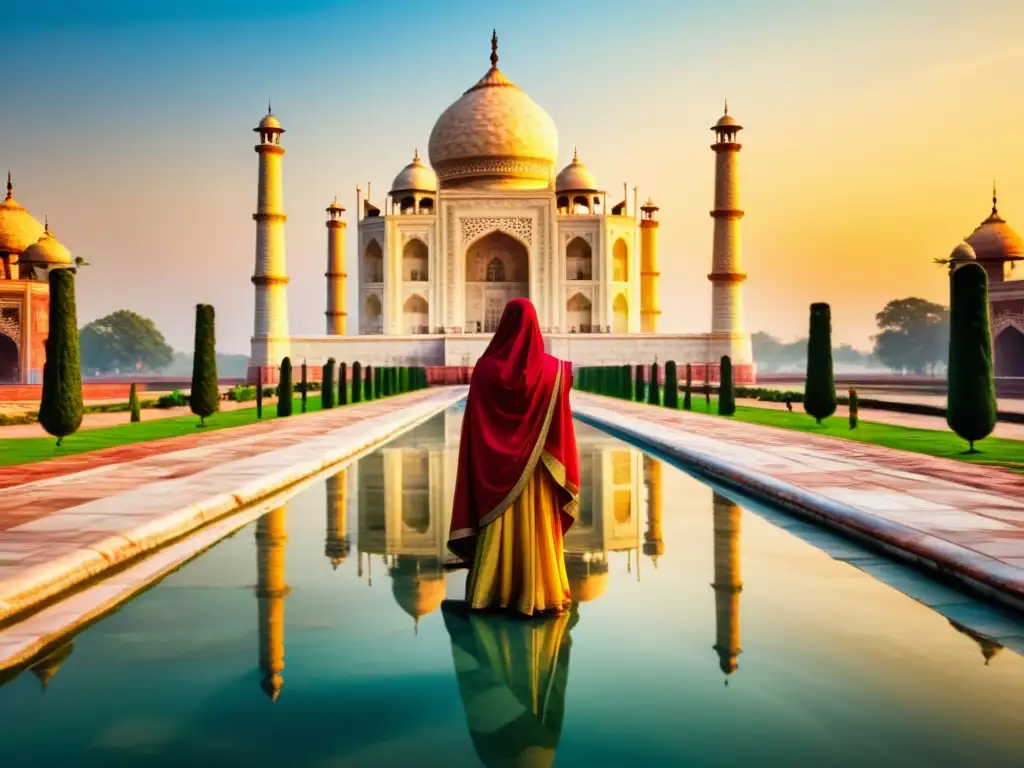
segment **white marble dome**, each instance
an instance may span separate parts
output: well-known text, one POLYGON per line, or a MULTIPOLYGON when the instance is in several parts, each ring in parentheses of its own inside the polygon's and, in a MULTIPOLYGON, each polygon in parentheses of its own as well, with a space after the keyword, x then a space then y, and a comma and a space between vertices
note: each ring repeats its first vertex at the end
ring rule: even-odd
POLYGON ((53 267, 64 267, 73 266, 74 262, 67 248, 56 239, 49 230, 47 225, 37 242, 27 248, 21 256, 20 263, 27 265, 53 267))
POLYGON ((435 170, 443 187, 506 187, 532 189, 545 188, 549 185, 558 151, 557 129, 551 117, 523 91, 505 77, 497 67, 496 39, 492 38, 492 67, 478 82, 443 112, 433 127, 428 146, 430 164, 435 170))
POLYGON ((573 160, 558 175, 556 179, 556 192, 574 192, 583 191, 588 192, 599 191, 595 176, 583 162, 579 160, 578 155, 574 150, 573 160))
POLYGON ((429 167, 423 163, 417 150, 412 160, 395 178, 391 186, 391 194, 406 192, 428 192, 432 193, 437 191, 438 181, 436 173, 429 167))
POLYGON ((7 193, 6 197, 0 204, 0 253, 11 253, 20 254, 37 241, 43 235, 44 227, 31 214, 13 198, 13 187, 8 174, 7 193))

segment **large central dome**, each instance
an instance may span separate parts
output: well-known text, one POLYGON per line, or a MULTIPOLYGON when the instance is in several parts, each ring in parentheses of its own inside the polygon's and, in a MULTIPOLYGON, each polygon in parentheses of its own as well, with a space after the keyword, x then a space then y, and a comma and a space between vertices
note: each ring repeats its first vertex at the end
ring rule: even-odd
POLYGON ((506 78, 497 67, 497 39, 495 34, 492 38, 491 67, 484 77, 445 110, 434 126, 429 139, 429 158, 443 188, 468 188, 491 187, 522 189, 542 189, 550 184, 558 149, 557 130, 552 118, 517 86, 506 78))

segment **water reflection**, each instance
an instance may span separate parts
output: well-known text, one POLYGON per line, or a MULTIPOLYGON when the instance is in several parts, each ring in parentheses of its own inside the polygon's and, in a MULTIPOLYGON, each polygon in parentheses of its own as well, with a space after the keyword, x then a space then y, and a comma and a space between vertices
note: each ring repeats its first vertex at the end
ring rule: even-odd
POLYGON ((477 755, 485 766, 551 766, 562 730, 571 646, 570 631, 579 620, 578 609, 555 616, 537 617, 528 620, 497 614, 470 612, 463 601, 447 601, 442 606, 445 626, 450 637, 455 674, 470 736, 477 755))
POLYGON ((259 653, 259 665, 262 675, 260 686, 272 702, 276 701, 283 685, 284 655, 285 601, 291 589, 286 583, 285 568, 287 533, 287 505, 271 510, 258 520, 256 530, 257 560, 257 579, 256 594, 258 603, 259 653))
POLYGON ((38 679, 44 692, 52 679, 57 673, 64 662, 73 651, 73 642, 67 642, 31 666, 30 670, 34 676, 38 679))
POLYGON ((738 667, 737 657, 741 653, 739 603, 742 584, 740 577, 740 543, 739 539, 741 512, 739 506, 727 498, 715 492, 713 498, 714 564, 714 582, 712 586, 715 593, 716 641, 714 648, 719 657, 719 666, 723 673, 730 676, 738 667))

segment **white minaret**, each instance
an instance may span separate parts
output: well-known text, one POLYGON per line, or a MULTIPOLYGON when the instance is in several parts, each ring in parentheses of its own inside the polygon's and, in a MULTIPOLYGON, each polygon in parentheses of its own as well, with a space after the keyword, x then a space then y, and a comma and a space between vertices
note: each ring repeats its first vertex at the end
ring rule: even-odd
POLYGON ((327 209, 328 218, 326 223, 328 240, 327 245, 327 271, 325 275, 327 280, 326 335, 345 335, 347 318, 346 305, 346 285, 347 275, 345 271, 344 242, 346 223, 343 218, 345 210, 335 199, 327 209))
POLYGON ((709 213, 714 219, 712 270, 708 277, 712 284, 712 363, 717 362, 720 355, 730 355, 734 366, 752 363, 750 340, 744 331, 742 303, 742 283, 746 280, 741 261, 740 220, 744 214, 740 207, 737 165, 738 155, 742 147, 737 141, 737 135, 742 128, 728 113, 727 101, 724 114, 712 128, 716 136, 716 143, 711 146, 716 155, 714 210, 709 213))
POLYGON ((268 113, 254 130, 259 134, 260 141, 255 150, 259 156, 259 168, 257 212, 253 216, 256 223, 255 269, 252 279, 255 289, 255 308, 254 331, 251 343, 250 380, 255 381, 257 367, 262 367, 264 382, 276 383, 281 361, 289 352, 286 254, 282 162, 285 151, 279 141, 284 130, 271 112, 268 103, 268 113))

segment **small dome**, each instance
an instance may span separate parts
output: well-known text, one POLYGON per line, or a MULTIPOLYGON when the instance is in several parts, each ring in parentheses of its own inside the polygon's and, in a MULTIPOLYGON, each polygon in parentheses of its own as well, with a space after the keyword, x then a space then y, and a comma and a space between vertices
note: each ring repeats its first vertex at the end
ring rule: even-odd
POLYGON ((52 267, 61 266, 73 266, 74 262, 67 248, 60 243, 50 232, 47 224, 37 242, 25 250, 20 259, 20 263, 27 264, 52 267))
POLYGON ((437 176, 433 170, 422 162, 417 150, 411 163, 404 167, 400 173, 396 176, 392 184, 391 193, 408 192, 436 192, 438 183, 437 176))
POLYGON ((969 243, 965 240, 958 244, 953 250, 949 258, 950 263, 962 263, 976 260, 976 256, 975 252, 969 243))
POLYGON ((44 227, 23 207, 13 197, 13 185, 8 173, 7 190, 7 196, 0 205, 0 253, 9 253, 20 254, 39 240, 44 231, 44 227))
POLYGON ((478 186, 535 189, 547 188, 557 156, 557 129, 551 117, 497 68, 497 35, 492 37, 491 68, 479 81, 443 112, 432 129, 428 146, 430 162, 444 186, 478 186))
POLYGON ((996 191, 993 190, 993 203, 990 215, 965 240, 971 246, 978 261, 1015 261, 1024 258, 1024 242, 1021 237, 998 213, 996 191))
POLYGON ((567 552, 565 557, 567 575, 569 579, 571 596, 574 603, 589 602, 598 599, 606 592, 609 580, 609 573, 607 560, 588 563, 582 559, 586 553, 572 552, 567 552))
POLYGON ((573 161, 559 173, 556 179, 556 192, 593 192, 598 190, 596 179, 593 174, 583 162, 579 160, 577 153, 574 149, 573 161))
POLYGON ((433 571, 429 565, 421 571, 417 571, 417 563, 411 559, 399 558, 398 566, 391 571, 393 596, 403 611, 416 620, 437 610, 446 596, 446 578, 443 572, 433 571))
POLYGON ((277 118, 273 115, 270 102, 268 102, 268 112, 260 121, 258 127, 253 130, 257 132, 264 131, 274 131, 282 133, 285 132, 277 118))
POLYGON ((736 130, 741 130, 742 128, 732 116, 728 112, 728 104, 726 100, 723 114, 713 127, 712 130, 718 130, 724 128, 732 128, 736 130))
POLYGON ((339 203, 336 197, 335 197, 325 211, 330 212, 335 211, 344 212, 345 208, 339 203))

